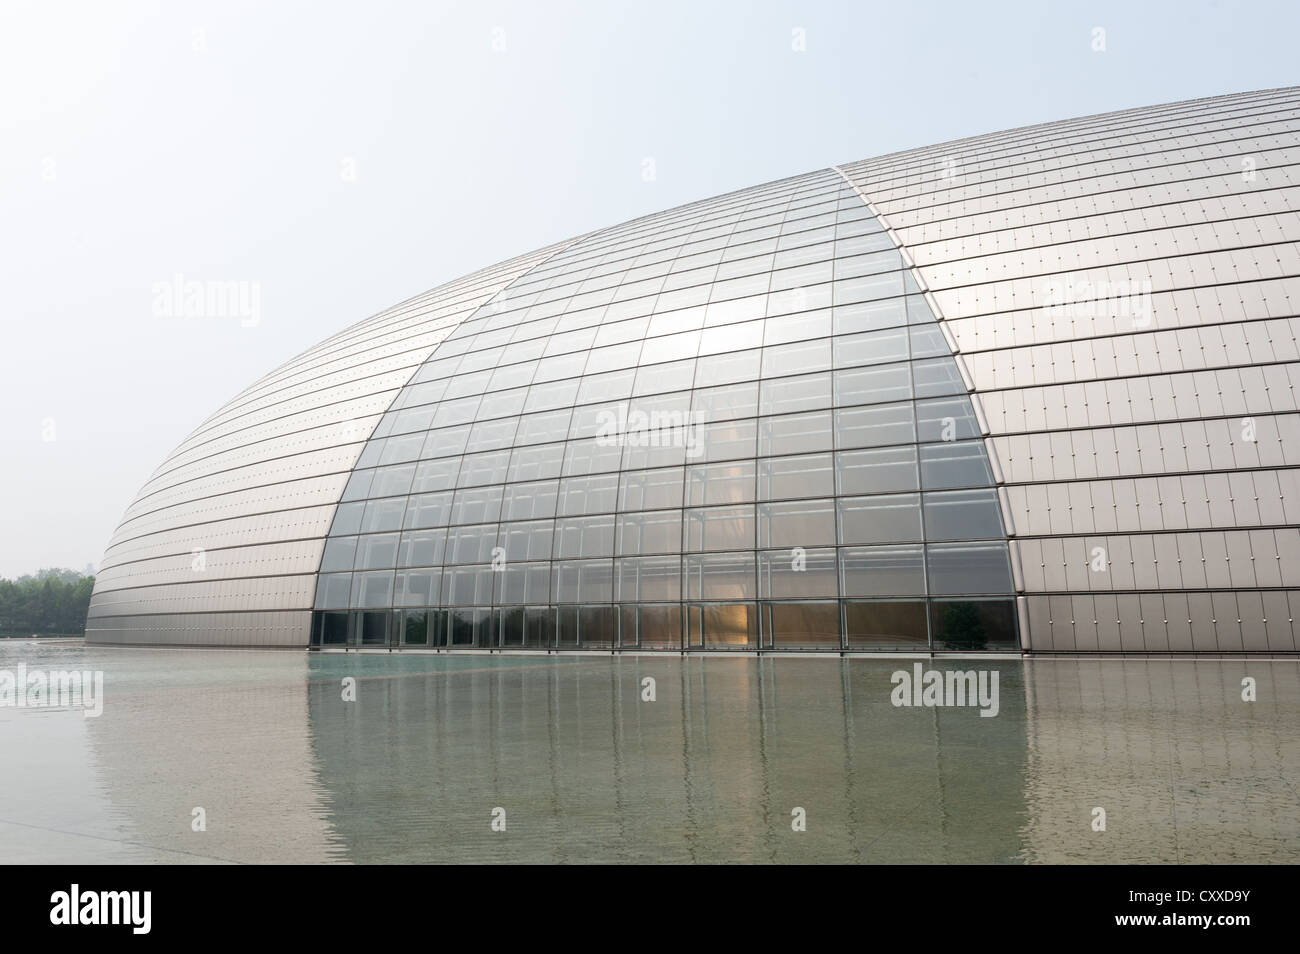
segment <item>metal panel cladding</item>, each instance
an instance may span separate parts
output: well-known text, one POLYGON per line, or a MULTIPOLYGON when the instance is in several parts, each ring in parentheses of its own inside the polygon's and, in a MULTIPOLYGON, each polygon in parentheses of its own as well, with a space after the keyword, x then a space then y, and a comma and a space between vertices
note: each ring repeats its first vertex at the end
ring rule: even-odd
POLYGON ((817 171, 630 221, 440 287, 337 335, 252 386, 191 434, 141 491, 111 542, 92 602, 87 638, 108 642, 466 649, 833 651, 1293 652, 1300 597, 1300 364, 1295 307, 1300 298, 1299 91, 1276 90, 1147 108, 1009 131, 817 171))

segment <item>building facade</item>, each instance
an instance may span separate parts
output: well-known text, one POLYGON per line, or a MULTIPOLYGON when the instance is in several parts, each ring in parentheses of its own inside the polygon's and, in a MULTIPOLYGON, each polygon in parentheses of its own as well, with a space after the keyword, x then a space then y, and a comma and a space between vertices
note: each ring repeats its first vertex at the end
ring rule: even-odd
POLYGON ((143 487, 109 545, 90 605, 88 640, 140 644, 488 649, 830 651, 1295 652, 1300 592, 1300 352, 1296 308, 1300 298, 1300 89, 1199 100, 1020 129, 820 170, 602 229, 447 284, 341 332, 248 388, 191 434, 143 487))

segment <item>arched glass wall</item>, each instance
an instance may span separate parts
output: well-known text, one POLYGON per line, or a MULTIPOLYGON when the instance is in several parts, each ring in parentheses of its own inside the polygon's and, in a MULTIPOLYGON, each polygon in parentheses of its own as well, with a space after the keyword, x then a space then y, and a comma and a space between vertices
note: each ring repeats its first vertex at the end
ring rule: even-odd
POLYGON ((686 650, 969 650, 1017 648, 1013 585, 997 492, 975 415, 949 347, 897 248, 859 196, 835 171, 825 171, 644 218, 573 243, 516 280, 460 324, 411 379, 379 423, 343 493, 322 558, 313 619, 313 646, 686 650))

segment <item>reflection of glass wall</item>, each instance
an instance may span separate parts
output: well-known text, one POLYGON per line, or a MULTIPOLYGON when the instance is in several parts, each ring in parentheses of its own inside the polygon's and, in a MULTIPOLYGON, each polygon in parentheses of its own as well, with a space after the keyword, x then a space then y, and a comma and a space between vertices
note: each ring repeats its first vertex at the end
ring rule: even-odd
POLYGON ((1005 862, 1019 860, 1025 777, 1025 722, 1020 664, 999 662, 1002 706, 996 718, 980 718, 977 709, 903 709, 890 704, 892 662, 872 660, 681 657, 353 657, 310 656, 309 714, 321 785, 333 834, 354 862, 1005 862), (344 675, 357 676, 357 702, 341 703, 337 682, 344 675), (796 834, 790 827, 794 808, 806 810, 807 830, 796 834), (491 831, 491 811, 506 810, 506 832, 491 831), (654 702, 642 699, 644 677, 656 679, 654 702))
POLYGON ((961 374, 932 313, 893 241, 854 190, 832 170, 713 199, 601 232, 574 243, 513 282, 456 328, 417 372, 378 425, 349 481, 323 553, 312 644, 392 647, 727 650, 1014 649, 1018 644, 1011 571, 993 475, 961 374))

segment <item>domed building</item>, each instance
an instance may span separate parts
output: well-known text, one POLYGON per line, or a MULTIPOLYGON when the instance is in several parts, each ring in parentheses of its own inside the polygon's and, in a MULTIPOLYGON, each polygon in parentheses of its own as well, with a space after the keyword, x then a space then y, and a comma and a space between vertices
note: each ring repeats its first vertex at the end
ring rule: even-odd
POLYGON ((182 442, 131 503, 107 550, 91 602, 86 638, 98 643, 473 650, 786 651, 1295 652, 1300 593, 1300 322, 1300 89, 1206 99, 1029 127, 819 170, 595 231, 446 284, 338 333, 247 388, 182 442))

